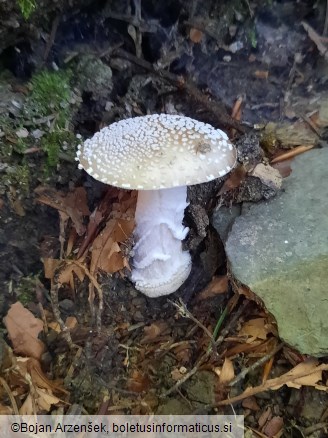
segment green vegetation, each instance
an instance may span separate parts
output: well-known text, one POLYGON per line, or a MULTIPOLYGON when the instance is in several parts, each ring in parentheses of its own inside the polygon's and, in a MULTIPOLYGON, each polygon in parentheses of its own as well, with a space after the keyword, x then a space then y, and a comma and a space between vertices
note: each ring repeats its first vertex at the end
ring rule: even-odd
POLYGON ((18 300, 24 305, 26 305, 35 300, 35 296, 36 292, 37 284, 40 283, 39 276, 37 275, 28 275, 30 276, 23 277, 20 279, 18 284, 15 289, 15 291, 17 295, 18 300))
POLYGON ((55 124, 60 128, 64 128, 69 117, 70 111, 70 106, 71 90, 70 83, 71 75, 70 71, 59 71, 55 72, 43 71, 33 77, 30 83, 32 90, 28 100, 26 111, 29 112, 34 112, 36 116, 43 117, 54 115, 55 117, 55 124))
POLYGON ((9 173, 9 183, 10 185, 14 185, 17 189, 19 189, 21 193, 25 195, 28 193, 29 189, 30 177, 31 177, 30 172, 30 170, 26 162, 21 165, 19 165, 15 166, 15 171, 11 176, 9 173))
MULTIPOLYGON (((74 162, 75 149, 78 141, 73 131, 71 122, 77 99, 70 84, 72 76, 71 72, 66 70, 55 71, 44 70, 35 74, 27 86, 27 96, 19 100, 20 107, 13 118, 9 113, 3 112, 0 116, 0 159, 5 167, 0 176, 0 189, 13 185, 17 189, 23 194, 28 193, 30 182, 43 179, 55 174, 54 169, 58 165, 60 158, 74 162), (31 169, 33 169, 33 180, 32 178, 31 169)), ((4 96, 9 95, 8 101, 15 100, 15 95, 11 96, 12 91, 5 84, 2 88, 4 96)))
POLYGON ((27 21, 34 10, 35 10, 37 5, 35 0, 18 0, 18 4, 21 12, 23 16, 27 21))
POLYGON ((25 113, 28 118, 34 120, 44 118, 49 120, 45 120, 50 126, 49 130, 41 139, 41 148, 47 155, 47 163, 48 167, 53 168, 58 164, 61 147, 65 141, 75 144, 76 140, 69 128, 71 120, 72 108, 71 100, 72 94, 70 85, 71 75, 71 71, 62 71, 53 72, 43 71, 35 75, 32 79, 30 83, 32 89, 25 106, 25 113))
POLYGON ((250 41, 251 45, 254 49, 256 48, 258 43, 257 38, 255 27, 254 23, 253 26, 249 29, 248 33, 248 37, 250 41))

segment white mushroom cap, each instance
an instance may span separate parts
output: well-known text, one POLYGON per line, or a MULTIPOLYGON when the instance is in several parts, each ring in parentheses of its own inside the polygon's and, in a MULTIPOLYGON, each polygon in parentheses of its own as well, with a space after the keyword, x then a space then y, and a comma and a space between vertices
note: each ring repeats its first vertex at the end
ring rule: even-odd
POLYGON ((236 151, 225 133, 209 125, 184 116, 163 114, 150 115, 122 120, 102 129, 78 148, 76 160, 80 162, 79 167, 84 169, 96 179, 108 184, 123 188, 139 190, 148 190, 168 188, 203 183, 225 175, 234 167, 236 160, 236 151))

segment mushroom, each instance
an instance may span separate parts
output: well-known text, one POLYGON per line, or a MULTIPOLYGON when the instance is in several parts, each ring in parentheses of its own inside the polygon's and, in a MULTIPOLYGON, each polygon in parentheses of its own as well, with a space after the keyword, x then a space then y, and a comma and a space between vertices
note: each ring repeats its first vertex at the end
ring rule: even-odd
POLYGON ((86 170, 92 177, 105 183, 121 188, 139 190, 135 216, 136 226, 134 233, 135 245, 131 278, 138 290, 150 297, 156 297, 173 293, 181 286, 190 274, 191 266, 191 258, 188 251, 183 250, 182 242, 190 230, 183 225, 184 210, 187 206, 187 186, 210 181, 229 173, 236 163, 236 150, 225 133, 207 124, 180 115, 155 114, 118 121, 104 128, 78 147, 76 159, 79 163, 79 168, 86 170))

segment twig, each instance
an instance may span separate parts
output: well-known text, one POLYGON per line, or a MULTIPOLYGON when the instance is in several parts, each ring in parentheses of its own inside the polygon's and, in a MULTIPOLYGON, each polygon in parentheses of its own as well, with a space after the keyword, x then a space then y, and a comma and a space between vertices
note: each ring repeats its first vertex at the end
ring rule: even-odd
POLYGON ((322 136, 320 132, 317 127, 308 116, 304 115, 305 116, 301 116, 303 120, 307 123, 313 132, 314 132, 321 140, 322 136))
POLYGON ((328 0, 326 0, 326 8, 325 19, 324 26, 322 34, 323 38, 324 37, 327 35, 328 31, 328 0))
POLYGON ((314 148, 314 145, 300 145, 284 153, 277 156, 270 161, 270 165, 277 163, 290 159, 294 157, 310 150, 314 148))
POLYGON ((0 378, 0 382, 8 395, 9 398, 15 415, 19 415, 19 412, 17 404, 12 392, 9 386, 5 380, 1 377, 0 378))
POLYGON ((48 327, 48 323, 47 322, 46 317, 43 306, 41 302, 39 302, 38 305, 40 313, 43 323, 43 327, 45 335, 47 335, 49 331, 48 327))
POLYGON ((309 38, 316 44, 318 50, 323 57, 328 60, 328 48, 323 44, 324 39, 307 23, 303 22, 301 23, 308 34, 309 38))
POLYGON ((281 350, 284 345, 284 343, 282 343, 277 346, 269 353, 261 358, 249 367, 240 372, 230 383, 229 381, 229 386, 233 386, 241 380, 250 372, 261 366, 277 353, 277 352, 281 350))
MULTIPOLYGON (((197 361, 194 367, 185 375, 181 379, 177 381, 175 385, 168 390, 163 393, 160 397, 163 398, 169 395, 176 390, 184 383, 196 373, 201 365, 211 356, 212 350, 207 350, 197 361)), ((227 326, 223 329, 221 334, 214 344, 216 348, 221 345, 224 339, 231 329, 233 327, 236 325, 239 318, 246 308, 248 304, 248 302, 246 299, 240 306, 239 308, 233 316, 227 326)))
POLYGON ((302 59, 300 54, 298 53, 297 52, 294 56, 294 59, 293 64, 290 70, 289 75, 288 82, 284 93, 284 97, 283 102, 286 103, 289 101, 290 95, 290 90, 293 84, 297 68, 297 65, 300 61, 302 59))
POLYGON ((199 327, 203 330, 210 339, 213 350, 214 351, 215 344, 215 340, 212 334, 207 328, 204 324, 203 324, 195 317, 193 315, 187 308, 184 302, 183 302, 180 297, 179 302, 181 303, 179 304, 170 300, 167 300, 178 309, 179 313, 182 317, 186 317, 190 319, 199 327))
POLYGON ((246 128, 241 125, 238 121, 232 119, 227 112, 225 106, 220 102, 216 102, 208 99, 196 86, 193 82, 186 80, 181 76, 178 76, 166 70, 159 69, 158 67, 149 62, 138 58, 122 49, 118 49, 113 52, 112 56, 115 55, 137 65, 154 74, 156 74, 166 81, 174 85, 188 94, 196 101, 200 104, 216 118, 218 124, 231 128, 233 128, 242 133, 246 133, 246 128))
POLYGON ((52 308, 55 318, 59 325, 63 334, 63 336, 67 343, 70 349, 73 349, 75 346, 72 340, 71 335, 68 328, 65 324, 61 317, 59 307, 58 294, 58 290, 60 286, 60 285, 57 281, 57 276, 58 278, 59 270, 57 274, 57 275, 54 276, 54 280, 52 281, 51 282, 50 293, 52 308))
POLYGON ((318 423, 314 425, 308 427, 304 429, 303 430, 303 434, 306 436, 311 435, 315 432, 321 429, 327 428, 328 430, 328 423, 326 422, 321 422, 323 423, 318 423))
POLYGON ((53 21, 49 38, 47 42, 45 50, 43 55, 43 59, 44 63, 46 61, 48 57, 52 46, 53 46, 55 39, 59 23, 61 15, 62 14, 57 14, 57 15, 53 21))

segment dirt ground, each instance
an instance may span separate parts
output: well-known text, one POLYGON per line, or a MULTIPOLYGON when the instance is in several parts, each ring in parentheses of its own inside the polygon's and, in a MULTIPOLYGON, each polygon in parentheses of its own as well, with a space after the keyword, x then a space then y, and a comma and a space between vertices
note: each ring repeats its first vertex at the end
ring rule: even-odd
MULTIPOLYGON (((176 294, 151 300, 135 290, 129 279, 135 193, 108 187, 78 169, 74 157, 77 144, 105 126, 120 119, 154 113, 184 114, 224 130, 237 146, 239 163, 247 166, 269 160, 299 145, 323 146, 327 140, 307 121, 317 102, 325 96, 328 78, 326 2, 322 1, 214 1, 190 2, 101 1, 76 9, 49 11, 46 22, 34 24, 32 15, 24 19, 25 39, 8 40, 0 55, 0 317, 0 412, 50 413, 62 410, 66 413, 183 414, 244 414, 248 436, 274 437, 328 437, 327 361, 306 357, 281 342, 274 319, 247 288, 237 283, 230 274, 222 243, 211 223, 212 210, 220 204, 231 206, 276 195, 241 172, 207 184, 190 187, 185 222, 190 229, 185 245, 193 255, 192 275, 176 294), (320 373, 319 378, 296 385, 288 371, 303 366, 320 373), (101 232, 106 234, 117 251, 104 253, 98 246, 101 232), (42 324, 34 333, 20 327, 33 321, 42 324), (299 119, 302 124, 296 131, 287 131, 299 119), (127 241, 119 236, 118 227, 123 227, 127 241), (39 32, 30 32, 32 24, 39 32), (25 379, 28 371, 32 384, 25 379)), ((21 13, 15 9, 12 18, 21 13)))

